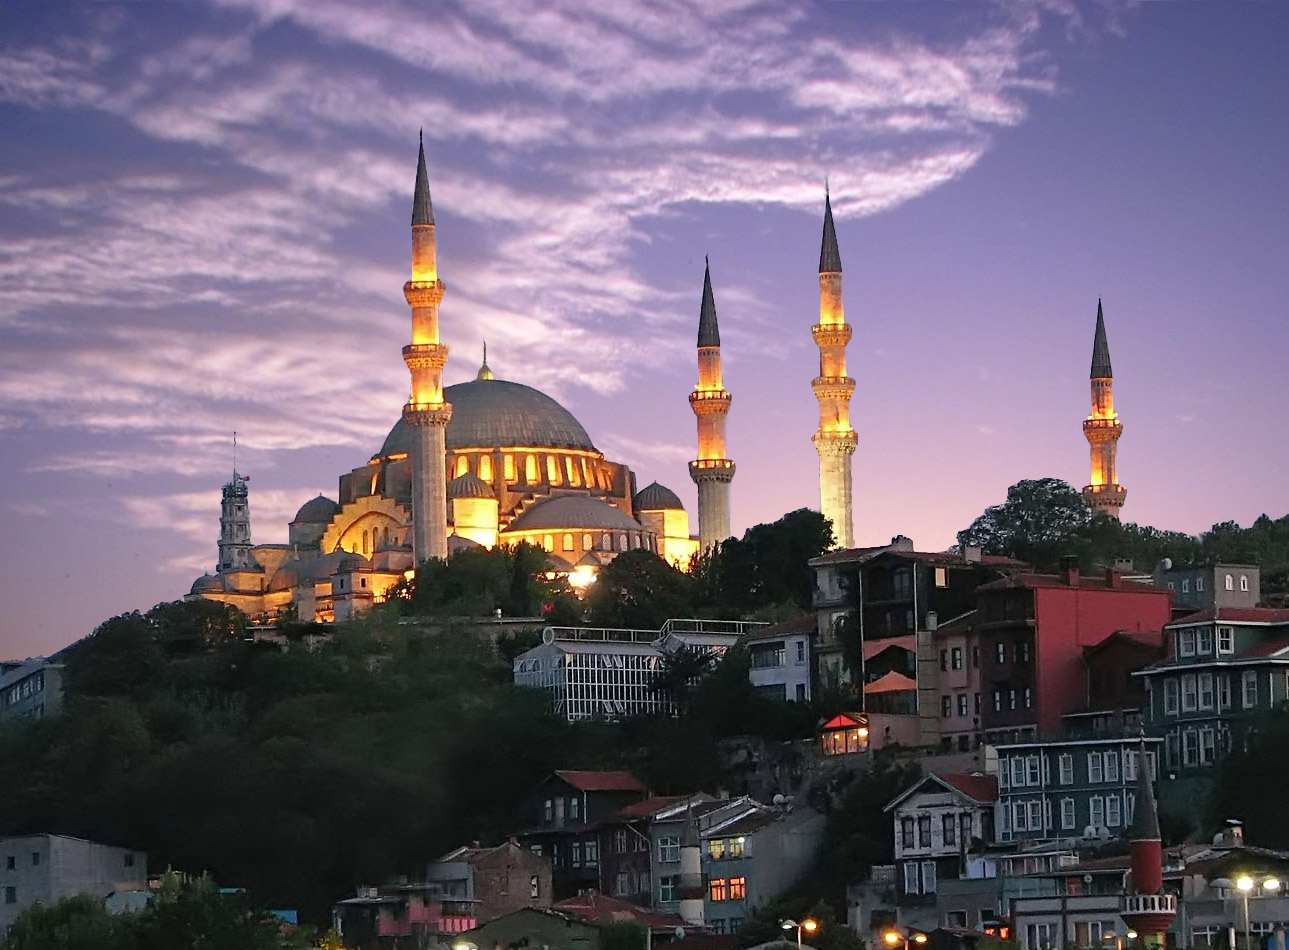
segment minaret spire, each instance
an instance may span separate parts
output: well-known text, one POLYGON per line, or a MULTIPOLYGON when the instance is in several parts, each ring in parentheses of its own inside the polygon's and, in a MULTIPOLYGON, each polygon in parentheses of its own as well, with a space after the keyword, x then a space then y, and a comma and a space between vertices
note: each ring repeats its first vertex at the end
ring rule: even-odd
POLYGON ((442 373, 449 351, 440 341, 438 310, 445 288, 437 273, 436 237, 422 137, 419 151, 412 217, 412 277, 404 286, 404 295, 412 311, 412 342, 403 348, 403 356, 412 378, 409 402, 403 407, 403 420, 413 431, 411 454, 413 485, 413 552, 417 564, 429 558, 447 558, 446 457, 446 426, 451 417, 451 406, 443 397, 442 373))
POLYGON ((1117 443, 1122 433, 1122 425, 1114 409, 1113 392, 1113 375, 1105 327, 1102 303, 1099 298, 1090 375, 1091 397, 1091 413, 1083 423, 1084 434, 1090 446, 1091 468, 1091 483, 1083 489, 1084 498, 1093 510, 1118 519, 1127 492, 1117 481, 1116 461, 1117 443))
POLYGON ((1142 946, 1150 950, 1159 950, 1165 945, 1165 935, 1176 913, 1176 895, 1163 893, 1163 861, 1162 844, 1153 786, 1153 775, 1143 735, 1136 755, 1137 777, 1130 834, 1131 885, 1129 894, 1125 896, 1121 915, 1127 925, 1137 932, 1142 946))
POLYGON ((688 400, 697 418, 698 458, 689 464, 690 476, 697 485, 700 548, 705 550, 730 537, 729 489, 736 465, 726 457, 725 424, 732 397, 723 385, 719 330, 710 275, 710 263, 706 260, 697 340, 699 381, 688 400))
POLYGON ((820 295, 820 320, 811 330, 820 352, 819 374, 811 384, 820 408, 819 428, 812 438, 820 459, 820 511, 832 522, 834 541, 840 548, 854 546, 852 511, 852 458, 858 439, 849 421, 849 403, 855 388, 855 380, 846 375, 845 350, 853 331, 845 321, 842 299, 842 268, 829 195, 826 187, 825 210, 819 269, 820 295))

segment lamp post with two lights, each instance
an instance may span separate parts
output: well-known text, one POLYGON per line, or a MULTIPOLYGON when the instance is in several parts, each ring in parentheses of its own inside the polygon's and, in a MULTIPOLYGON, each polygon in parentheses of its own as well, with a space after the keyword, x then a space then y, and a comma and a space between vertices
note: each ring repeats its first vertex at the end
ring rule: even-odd
POLYGON ((796 933, 796 942, 798 950, 802 949, 802 931, 812 935, 819 927, 818 921, 808 917, 803 919, 800 923, 792 919, 781 920, 780 925, 783 930, 788 931, 795 929, 796 933))

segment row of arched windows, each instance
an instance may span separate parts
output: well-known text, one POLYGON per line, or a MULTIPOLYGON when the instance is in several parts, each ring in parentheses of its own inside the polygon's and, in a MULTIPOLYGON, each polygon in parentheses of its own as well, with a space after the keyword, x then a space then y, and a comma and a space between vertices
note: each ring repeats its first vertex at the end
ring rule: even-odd
MULTIPOLYGON (((553 485, 568 485, 572 487, 589 487, 612 490, 611 473, 592 458, 584 456, 526 453, 505 453, 501 459, 503 480, 510 485, 533 485, 545 483, 553 485)), ((495 475, 494 455, 486 453, 463 453, 455 456, 451 466, 452 478, 471 472, 484 481, 491 483, 495 475)))
POLYGON ((597 549, 606 552, 624 552, 628 550, 644 548, 656 552, 656 539, 651 535, 644 532, 622 532, 581 533, 580 538, 576 533, 566 532, 561 535, 545 534, 541 539, 541 546, 549 553, 561 552, 566 553, 588 552, 597 549), (581 544, 580 549, 577 543, 580 539, 581 544))

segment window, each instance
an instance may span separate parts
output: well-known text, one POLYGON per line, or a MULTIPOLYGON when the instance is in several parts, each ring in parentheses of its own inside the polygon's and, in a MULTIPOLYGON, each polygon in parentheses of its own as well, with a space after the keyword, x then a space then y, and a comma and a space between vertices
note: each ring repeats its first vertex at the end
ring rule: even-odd
POLYGON ((582 536, 582 548, 586 551, 592 550, 594 546, 594 539, 592 534, 584 533, 582 536))
POLYGON ((960 815, 959 829, 961 838, 965 846, 969 845, 974 836, 973 831, 973 818, 970 812, 965 812, 960 815))
POLYGON ((532 875, 530 878, 530 898, 535 900, 540 898, 540 880, 538 875, 532 875))
POLYGON ((941 696, 941 714, 942 718, 949 718, 952 714, 952 697, 948 695, 941 696))
POLYGON ((919 870, 917 862, 906 862, 903 867, 904 875, 904 889, 906 894, 919 894, 919 870))
POLYGON ((979 646, 975 646, 973 645, 971 650, 972 662, 972 668, 978 668, 980 664, 979 655, 979 646))
POLYGON ((574 841, 571 845, 571 866, 579 869, 582 865, 582 843, 578 841, 574 841))
POLYGON ((1030 830, 1035 831, 1043 831, 1045 826, 1044 819, 1044 800, 1032 800, 1027 803, 1028 817, 1028 822, 1030 830))
POLYGON ((1058 780, 1060 784, 1072 784, 1074 780, 1073 757, 1071 753, 1061 753, 1058 758, 1058 780))
POLYGON ((1013 688, 1008 689, 1008 706, 1009 710, 1015 710, 1017 707, 1017 691, 1013 688))
POLYGON ((1195 656, 1195 630, 1192 628, 1187 628, 1179 631, 1178 636, 1178 652, 1181 657, 1195 656))
POLYGON ((1213 629, 1208 627, 1202 627, 1197 630, 1196 635, 1196 651, 1197 655, 1207 656, 1213 654, 1213 629))
POLYGON ((746 900, 746 878, 743 876, 729 878, 729 894, 731 900, 746 900))
POLYGON ((1250 588, 1249 587, 1249 581, 1247 575, 1240 575, 1240 590, 1243 592, 1248 592, 1250 588))
POLYGON ((626 830, 616 830, 614 836, 614 849, 615 853, 625 853, 628 849, 627 834, 626 830))
POLYGON ((1025 768, 1023 756, 1016 756, 1011 759, 1011 784, 1014 789, 1025 786, 1025 768))
POLYGON ((723 878, 712 879, 709 883, 709 899, 713 902, 722 902, 729 899, 728 880, 723 878))
POLYGON ((1124 749, 1124 778, 1125 782, 1132 782, 1136 780, 1137 758, 1137 752, 1129 749, 1124 749))
POLYGON ((1220 709, 1229 709, 1231 706, 1231 679, 1229 674, 1220 674, 1217 678, 1217 685, 1218 703, 1220 709))
POLYGON ((123 857, 123 861, 124 867, 129 868, 134 867, 135 861, 135 857, 133 853, 126 853, 123 857))
POLYGON ((1105 826, 1105 801, 1103 797, 1099 796, 1092 796, 1089 800, 1089 824, 1095 828, 1099 828, 1105 826))
POLYGON ((937 588, 943 588, 948 586, 947 568, 942 567, 934 567, 934 583, 937 588))
POLYGON ((1179 710, 1179 682, 1175 679, 1167 679, 1164 684, 1164 709, 1165 715, 1177 715, 1179 710))
POLYGON ((806 659, 805 653, 806 651, 806 644, 804 640, 798 640, 795 645, 796 649, 796 663, 804 663, 806 659))
POLYGON ((1190 583, 1189 579, 1183 579, 1181 589, 1182 593, 1190 593, 1190 583))
POLYGON ((1217 652, 1219 655, 1224 654, 1230 654, 1234 652, 1234 631, 1232 627, 1226 626, 1221 626, 1217 628, 1217 652))
POLYGON ((41 857, 39 851, 32 851, 31 854, 31 862, 32 866, 39 866, 41 857))
POLYGON ((918 817, 917 821, 918 825, 918 846, 921 848, 930 848, 932 844, 931 839, 931 817, 928 815, 923 815, 918 817))
POLYGON ((1198 701, 1199 709, 1204 710, 1212 710, 1214 707, 1214 687, 1213 674, 1208 672, 1198 674, 1198 701))
POLYGON ((1199 757, 1201 765, 1212 765, 1216 760, 1216 747, 1215 740, 1216 736, 1214 728, 1206 725, 1199 730, 1199 757))
POLYGON ((1061 829, 1068 830, 1076 828, 1075 800, 1068 797, 1060 799, 1060 811, 1061 829))
POLYGON ((598 865, 598 842, 594 840, 589 840, 584 843, 584 850, 586 865, 592 867, 598 865))
POLYGON ((1203 592, 1204 588, 1204 577, 1197 577, 1195 581, 1195 590, 1198 592, 1203 592))
POLYGON ((1252 670, 1242 672, 1242 699, 1243 707, 1247 709, 1256 707, 1258 695, 1257 682, 1257 672, 1252 670))
POLYGON ((948 650, 942 649, 939 656, 940 664, 940 671, 948 671, 948 650))
POLYGON ((1179 751, 1179 738, 1177 733, 1173 732, 1165 736, 1165 760, 1168 768, 1175 768, 1179 763, 1180 756, 1179 751))
POLYGON ((671 875, 659 877, 659 898, 660 902, 669 902, 675 900, 675 893, 677 876, 671 875))
POLYGON ((1106 803, 1106 823, 1108 827, 1113 828, 1119 827, 1121 823, 1121 799, 1116 795, 1107 798, 1106 803))
POLYGON ((901 846, 905 849, 913 849, 915 846, 914 829, 914 823, 912 817, 903 817, 901 820, 901 846))
POLYGON ((1233 581, 1233 576, 1229 573, 1224 576, 1224 582, 1225 590, 1230 591, 1234 590, 1233 581))
POLYGON ((922 892, 926 894, 935 894, 937 889, 936 866, 935 861, 924 861, 921 863, 922 881, 922 892))
POLYGON ((1105 781, 1110 782, 1117 782, 1119 779, 1119 767, 1118 750, 1110 751, 1104 753, 1104 773, 1105 781))
POLYGON ((1099 783, 1104 780, 1103 771, 1103 761, 1100 753, 1096 752, 1089 752, 1087 755, 1088 779, 1090 783, 1099 783))
POLYGON ((979 714, 981 710, 981 693, 975 692, 973 698, 973 706, 975 714, 979 714))
POLYGON ((1038 755, 1031 755, 1026 758, 1026 781, 1029 786, 1038 786, 1041 784, 1040 771, 1040 760, 1038 755))
POLYGON ((959 717, 966 717, 968 714, 968 696, 964 693, 957 696, 957 712, 959 717))
POLYGON ((720 838, 710 839, 708 846, 708 851, 709 857, 715 860, 722 860, 725 856, 725 839, 720 838))
POLYGON ((1182 765, 1188 767, 1192 767, 1198 764, 1198 737, 1197 732, 1194 728, 1184 730, 1182 734, 1182 765))
POLYGON ((942 814, 942 831, 943 845, 946 847, 957 847, 957 826, 956 815, 949 813, 942 814))
POLYGON ((15 869, 16 859, 14 855, 10 855, 6 857, 6 869, 11 871, 15 869))
POLYGON ((1001 690, 995 689, 992 694, 993 702, 993 708, 996 713, 1002 710, 1002 702, 1001 700, 1002 696, 1001 690))
POLYGON ((995 659, 997 664, 1004 664, 1006 661, 1006 644, 1002 641, 997 641, 995 645, 995 659))
POLYGON ((960 647, 953 647, 951 651, 951 665, 953 670, 959 670, 963 669, 963 649, 960 647))
POLYGON ((1056 929, 1058 925, 1054 923, 1028 925, 1027 932, 1028 939, 1026 943, 1029 950, 1051 950, 1060 945, 1056 939, 1056 929))
POLYGON ((1196 710, 1198 701, 1197 680, 1195 674, 1189 674, 1181 677, 1181 707, 1183 712, 1192 712, 1196 710))
POLYGON ((1029 662, 1030 658, 1030 644, 1028 640, 1025 640, 1020 643, 1018 647, 1019 662, 1029 662))
POLYGON ((744 856, 744 838, 739 837, 728 839, 727 844, 727 855, 731 858, 740 858, 744 856))
POLYGON ((625 869, 620 871, 616 874, 614 888, 614 895, 618 897, 625 897, 631 893, 630 884, 630 876, 625 869))
POLYGON ((660 863, 675 862, 679 861, 680 857, 680 840, 679 836, 666 835, 668 836, 660 836, 658 840, 658 858, 660 863))
POLYGON ((6 886, 4 892, 4 901, 6 905, 11 905, 16 903, 16 886, 6 886))
POLYGON ((568 806, 568 814, 570 819, 574 819, 579 818, 580 801, 575 795, 569 799, 568 806))
POLYGON ((1033 706, 1033 700, 1032 689, 1026 686, 1023 690, 1023 705, 1025 709, 1031 709, 1033 706))

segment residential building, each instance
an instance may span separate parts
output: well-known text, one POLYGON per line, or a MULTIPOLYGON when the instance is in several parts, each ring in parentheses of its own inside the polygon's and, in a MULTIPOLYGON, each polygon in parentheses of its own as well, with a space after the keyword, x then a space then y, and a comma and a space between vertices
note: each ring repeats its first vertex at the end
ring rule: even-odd
POLYGON ((974 625, 980 661, 979 673, 982 696, 981 726, 987 743, 999 744, 1033 740, 1036 736, 1057 734, 1063 728, 1062 717, 1087 706, 1087 690, 1083 651, 1116 632, 1145 633, 1162 630, 1172 617, 1168 590, 1127 580, 1113 569, 1098 577, 1082 577, 1076 561, 1067 558, 1059 575, 1017 573, 984 585, 977 590, 978 612, 974 625))
POLYGON ((700 822, 701 866, 707 889, 704 910, 705 924, 716 934, 734 933, 750 915, 793 885, 813 861, 822 836, 825 820, 819 813, 801 807, 775 808, 744 799, 709 815, 706 823, 700 822))
POLYGON ((62 674, 64 665, 43 656, 24 660, 0 662, 0 722, 23 718, 39 718, 55 714, 61 709, 63 696, 62 674))
POLYGON ((748 652, 750 662, 749 679, 762 695, 781 700, 807 702, 811 699, 812 662, 812 642, 817 624, 815 614, 809 613, 793 619, 747 633, 741 642, 748 652))
POLYGON ((975 843, 991 842, 994 838, 994 813, 998 795, 998 783, 995 777, 982 774, 942 774, 928 773, 886 805, 885 811, 893 816, 895 835, 895 889, 901 903, 933 903, 943 881, 966 877, 968 852, 972 851, 975 843))
POLYGON ((1216 836, 1212 845, 1189 854, 1181 866, 1164 871, 1165 888, 1180 895, 1180 909, 1174 927, 1178 945, 1196 948, 1229 948, 1232 931, 1240 946, 1246 946, 1243 893, 1234 883, 1245 874, 1251 877, 1254 887, 1248 892, 1249 932, 1254 946, 1265 945, 1275 947, 1270 935, 1289 921, 1289 895, 1285 891, 1284 881, 1289 880, 1289 852, 1245 844, 1242 826, 1232 823, 1216 836), (1280 884, 1276 887, 1265 887, 1267 877, 1274 877, 1280 884))
POLYGON ((939 715, 939 743, 942 750, 966 751, 980 747, 983 741, 982 720, 981 648, 978 628, 979 610, 972 609, 943 623, 938 622, 932 636, 936 668, 936 696, 932 707, 939 715))
MULTIPOLYGON (((1107 839, 1121 835, 1131 826, 1136 794, 1139 738, 1120 736, 1116 738, 1087 738, 998 745, 998 804, 995 825, 999 842, 1043 841, 1074 838, 1107 839)), ((1151 777, 1157 777, 1161 739, 1149 739, 1146 753, 1151 777)))
POLYGON ((669 695, 652 687, 667 657, 682 650, 701 650, 718 657, 750 631, 766 625, 740 621, 671 620, 660 630, 553 627, 543 629, 543 643, 517 656, 512 664, 515 685, 544 690, 549 694, 553 711, 570 721, 597 718, 613 719, 675 711, 669 695))
POLYGON ((421 946, 437 937, 450 937, 472 930, 477 925, 472 902, 447 898, 441 894, 438 883, 421 882, 393 884, 376 887, 358 887, 356 897, 340 900, 332 907, 332 924, 345 940, 346 946, 365 950, 406 946, 408 939, 421 946))
POLYGON ((601 950, 601 931, 607 926, 622 923, 633 923, 649 931, 651 942, 659 942, 672 937, 685 922, 679 917, 645 909, 601 895, 587 894, 561 902, 550 908, 524 908, 495 919, 461 935, 460 942, 482 948, 569 948, 573 950, 601 950))
POLYGON ((703 792, 685 796, 650 797, 626 806, 602 825, 602 874, 608 894, 635 904, 674 913, 679 911, 676 889, 680 872, 680 844, 689 814, 704 814, 722 804, 703 792))
POLYGON ((24 910, 36 903, 52 904, 64 898, 79 895, 105 898, 116 892, 145 890, 147 886, 147 857, 144 851, 113 846, 78 838, 52 834, 0 837, 0 934, 4 933, 24 910))
POLYGON ((1187 614, 1213 608, 1254 608, 1261 604, 1260 568, 1255 565, 1217 563, 1209 565, 1175 566, 1170 559, 1165 559, 1156 566, 1153 576, 1154 585, 1167 588, 1172 594, 1175 607, 1187 614))
POLYGON ((1117 631, 1096 644, 1083 648, 1083 662, 1086 690, 1084 703, 1080 707, 1063 714, 1064 732, 1069 735, 1110 736, 1134 735, 1141 731, 1143 710, 1147 699, 1144 681, 1133 674, 1161 659, 1164 654, 1163 631, 1139 632, 1117 631))
POLYGON ((603 826, 616 823, 619 812, 625 807, 646 798, 646 787, 630 772, 558 770, 542 782, 527 798, 525 828, 517 837, 521 843, 550 861, 554 899, 563 899, 589 889, 606 892, 601 862, 603 826))
POLYGON ((548 858, 518 844, 517 840, 511 839, 494 847, 481 847, 476 843, 455 849, 429 864, 426 871, 426 881, 436 886, 443 899, 467 902, 477 923, 482 923, 524 907, 549 907, 552 902, 553 889, 551 864, 548 858))
POLYGON ((1164 761, 1169 780, 1162 786, 1161 810, 1193 816, 1211 784, 1213 767, 1225 753, 1242 744, 1245 734, 1257 717, 1289 699, 1289 610, 1262 608, 1212 608, 1183 617, 1166 626, 1166 657, 1136 674, 1147 684, 1146 725, 1151 733, 1164 739, 1164 761))

